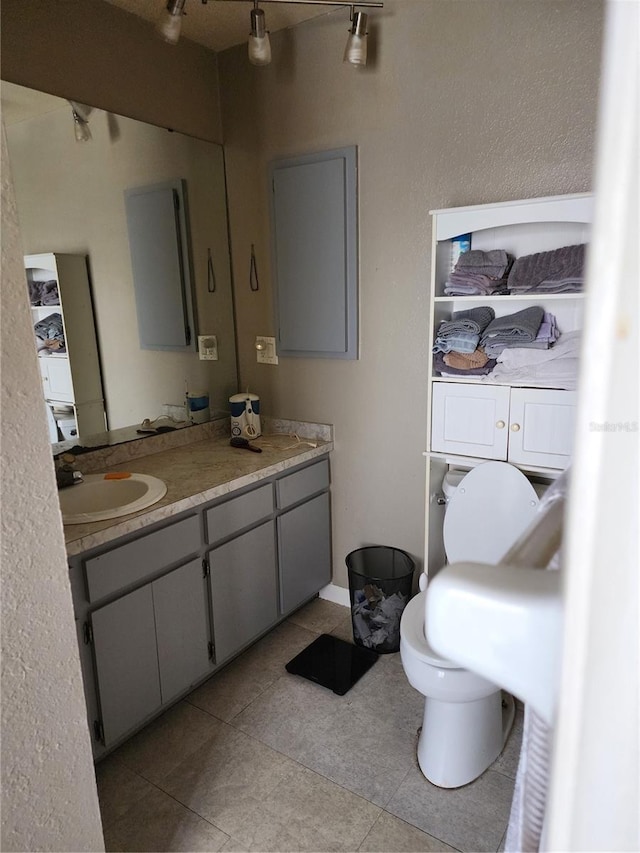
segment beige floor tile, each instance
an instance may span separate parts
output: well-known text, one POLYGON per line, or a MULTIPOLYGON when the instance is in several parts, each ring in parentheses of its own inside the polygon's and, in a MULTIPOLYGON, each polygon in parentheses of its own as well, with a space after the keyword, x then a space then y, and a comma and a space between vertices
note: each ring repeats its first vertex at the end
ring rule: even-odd
POLYGON ((105 845, 108 851, 190 851, 219 851, 228 840, 228 836, 210 823, 200 817, 171 797, 154 787, 150 792, 137 802, 117 821, 105 833, 105 845))
POLYGON ((299 677, 285 675, 234 720, 234 725, 256 738, 313 770, 378 805, 384 806, 393 794, 413 763, 415 751, 415 734, 396 726, 381 710, 382 705, 368 706, 367 701, 358 699, 358 688, 365 684, 371 670, 345 696, 339 697, 328 690, 299 677))
POLYGON ((337 637, 353 644, 354 643, 352 622, 350 613, 347 608, 347 616, 342 618, 329 632, 331 635, 337 637))
POLYGON ((369 709, 380 709, 386 720, 394 725, 414 735, 422 725, 424 712, 424 697, 409 684, 401 662, 399 653, 380 655, 370 672, 370 677, 363 681, 361 688, 356 693, 354 701, 369 709))
POLYGON ((292 762, 287 762, 286 771, 277 774, 277 783, 257 796, 257 789, 249 782, 224 789, 220 786, 210 786, 206 796, 202 791, 192 799, 192 808, 203 809, 233 837, 223 849, 241 851, 355 851, 379 815, 380 809, 315 773, 292 762))
POLYGON ((287 621, 319 634, 326 633, 333 633, 333 629, 340 624, 349 613, 349 609, 341 605, 320 598, 316 598, 290 616, 287 621))
POLYGON ((509 814, 513 789, 513 781, 501 774, 488 769, 478 780, 461 788, 453 789, 438 788, 427 781, 416 767, 411 770, 387 806, 388 811, 433 836, 462 851, 496 851, 504 832, 509 814))
POLYGON ((359 851, 366 853, 447 853, 455 849, 394 816, 383 811, 367 836, 359 847, 359 851))
POLYGON ((195 755, 188 758, 183 762, 159 784, 162 789, 198 814, 216 825, 230 836, 244 841, 242 830, 246 822, 259 814, 262 808, 261 804, 272 792, 282 780, 292 775, 298 767, 291 760, 241 732, 223 723, 217 738, 195 755))
POLYGON ((124 765, 117 757, 112 754, 96 765, 96 778, 103 828, 107 828, 119 818, 135 803, 151 791, 154 786, 124 765))
POLYGON ((124 764, 150 781, 157 782, 169 773, 186 757, 203 748, 210 739, 214 737, 223 723, 210 715, 186 702, 182 702, 172 708, 120 747, 115 754, 124 764))
POLYGON ((501 773, 513 779, 516 777, 519 760, 523 732, 524 712, 523 705, 517 704, 514 722, 511 732, 508 737, 507 742, 501 754, 491 767, 491 769, 501 773))
POLYGON ((314 640, 317 635, 292 623, 284 622, 261 640, 190 694, 187 701, 224 721, 229 722, 280 677, 285 671, 285 664, 314 640))

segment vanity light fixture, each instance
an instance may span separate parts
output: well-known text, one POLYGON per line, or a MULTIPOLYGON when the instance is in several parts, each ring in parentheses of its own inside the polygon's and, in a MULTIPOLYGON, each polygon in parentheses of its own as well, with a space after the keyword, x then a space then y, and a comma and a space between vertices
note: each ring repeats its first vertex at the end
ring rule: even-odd
MULTIPOLYGON (((276 3, 281 4, 350 7, 350 19, 352 23, 343 61, 360 67, 367 64, 367 14, 355 10, 361 8, 383 8, 384 2, 357 2, 351 3, 340 0, 251 0, 253 7, 250 13, 250 33, 248 43, 249 61, 256 66, 268 65, 271 61, 271 47, 263 10, 259 8, 258 3, 276 3)), ((186 0, 167 0, 166 8, 157 26, 157 33, 169 43, 174 44, 179 40, 182 17, 185 13, 186 0)), ((216 3, 225 2, 247 2, 247 0, 216 0, 216 3)), ((201 0, 205 6, 209 0, 201 0)))
POLYGON ((80 104, 74 101, 68 100, 71 107, 74 125, 75 138, 77 142, 86 142, 92 140, 92 135, 89 127, 88 120, 84 113, 80 104))
POLYGON ((156 28, 158 35, 170 44, 176 44, 180 37, 182 21, 186 0, 168 0, 165 9, 157 23, 156 28))
POLYGON ((367 14, 362 12, 356 11, 351 6, 351 18, 352 24, 346 46, 343 61, 351 64, 355 66, 362 66, 366 65, 367 59, 367 38, 368 34, 366 30, 367 22, 367 14))
POLYGON ((268 30, 266 30, 265 17, 264 11, 258 8, 258 0, 254 0, 254 7, 250 13, 250 23, 251 29, 248 42, 248 55, 250 63, 257 66, 268 65, 271 61, 271 49, 268 30))

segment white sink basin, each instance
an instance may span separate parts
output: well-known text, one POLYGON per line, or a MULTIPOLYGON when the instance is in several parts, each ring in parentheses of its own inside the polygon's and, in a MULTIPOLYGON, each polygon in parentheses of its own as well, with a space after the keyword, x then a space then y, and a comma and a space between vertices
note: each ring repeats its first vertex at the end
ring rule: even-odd
POLYGON ((59 490, 59 498, 64 524, 80 524, 116 518, 147 508, 157 502, 166 494, 167 488, 163 481, 152 476, 131 473, 128 477, 121 479, 106 479, 104 474, 85 475, 82 482, 59 490))

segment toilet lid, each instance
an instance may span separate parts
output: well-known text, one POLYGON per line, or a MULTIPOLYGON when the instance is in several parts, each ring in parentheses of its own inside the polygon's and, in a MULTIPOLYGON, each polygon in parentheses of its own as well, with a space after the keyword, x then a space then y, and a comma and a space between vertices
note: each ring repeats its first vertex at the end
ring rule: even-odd
POLYGON ((450 563, 467 561, 497 564, 533 519, 539 499, 532 485, 518 469, 506 462, 486 462, 474 468, 465 475, 449 502, 445 515, 443 534, 445 550, 450 563))

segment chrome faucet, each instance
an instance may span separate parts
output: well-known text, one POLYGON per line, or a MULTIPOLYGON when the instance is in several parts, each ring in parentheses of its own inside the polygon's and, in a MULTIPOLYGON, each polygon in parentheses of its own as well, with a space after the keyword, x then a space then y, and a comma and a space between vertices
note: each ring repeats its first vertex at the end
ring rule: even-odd
POLYGON ((60 464, 56 464, 56 480, 58 489, 64 488, 73 485, 82 481, 83 477, 82 473, 74 468, 75 458, 72 454, 66 453, 60 457, 60 464))

